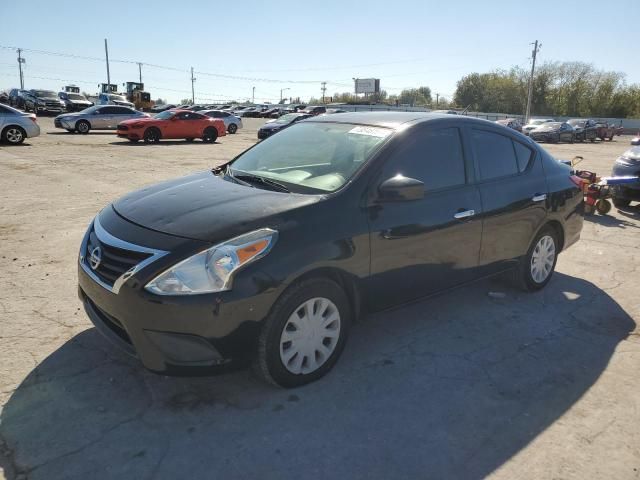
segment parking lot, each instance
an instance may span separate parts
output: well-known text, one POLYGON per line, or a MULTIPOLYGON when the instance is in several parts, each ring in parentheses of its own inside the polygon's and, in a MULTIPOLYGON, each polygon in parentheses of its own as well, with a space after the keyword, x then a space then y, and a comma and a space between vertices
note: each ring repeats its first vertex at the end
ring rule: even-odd
MULTIPOLYGON (((76 273, 78 248, 84 231, 95 214, 110 201, 135 188, 221 164, 254 143, 261 119, 243 119, 245 128, 214 143, 166 141, 150 145, 119 140, 112 131, 80 135, 54 129, 52 118, 38 118, 43 134, 16 147, 0 146, 0 460, 6 478, 52 479, 149 478, 481 478, 640 479, 640 341, 636 324, 640 319, 640 206, 586 218, 581 241, 560 256, 555 276, 544 291, 524 294, 502 279, 488 280, 390 311, 369 315, 353 328, 347 349, 333 371, 320 381, 295 390, 276 389, 257 380, 249 370, 203 378, 163 377, 144 371, 138 362, 109 345, 91 326, 77 297, 76 273)), ((559 158, 585 157, 582 167, 607 176, 616 157, 629 147, 629 137, 617 137, 611 142, 548 145, 548 149, 559 158)))

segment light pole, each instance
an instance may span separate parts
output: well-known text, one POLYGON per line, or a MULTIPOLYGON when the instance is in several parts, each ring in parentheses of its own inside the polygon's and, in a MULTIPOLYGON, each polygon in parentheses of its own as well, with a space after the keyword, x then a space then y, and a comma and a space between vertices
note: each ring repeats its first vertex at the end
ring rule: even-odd
POLYGON ((280 90, 280 104, 282 103, 283 97, 283 92, 287 90, 290 90, 290 88, 284 88, 280 90))

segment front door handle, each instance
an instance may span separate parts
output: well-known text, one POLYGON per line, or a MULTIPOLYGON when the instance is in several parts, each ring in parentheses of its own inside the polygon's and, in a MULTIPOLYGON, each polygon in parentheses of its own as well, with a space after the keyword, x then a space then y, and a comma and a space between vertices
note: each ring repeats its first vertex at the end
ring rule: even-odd
POLYGON ((453 215, 455 219, 462 219, 470 217, 475 215, 475 210, 462 210, 453 215))
POLYGON ((532 197, 532 201, 537 202, 543 201, 546 200, 547 196, 546 194, 536 194, 532 197))

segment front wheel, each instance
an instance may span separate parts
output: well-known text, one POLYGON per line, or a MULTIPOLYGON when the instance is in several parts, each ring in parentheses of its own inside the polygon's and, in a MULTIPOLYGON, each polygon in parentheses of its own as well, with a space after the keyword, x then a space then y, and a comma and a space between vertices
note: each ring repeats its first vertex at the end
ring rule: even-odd
POLYGON ((145 143, 158 143, 160 140, 160 132, 155 128, 148 128, 144 133, 143 138, 145 143))
POLYGON ((624 208, 629 206, 630 202, 630 200, 623 198, 614 197, 612 198, 613 204, 614 206, 618 208, 624 208))
POLYGON ((596 209, 601 215, 605 215, 608 214, 611 209, 611 202, 605 199, 599 199, 596 203, 596 209))
POLYGON ((90 125, 87 121, 83 120, 76 122, 76 131, 77 131, 82 134, 87 134, 90 130, 91 126, 90 125))
POLYGON ((518 271, 519 282, 522 288, 527 291, 536 291, 541 289, 549 282, 554 271, 557 259, 558 246, 557 233, 551 226, 545 227, 537 234, 525 256, 521 259, 518 271))
POLYGON ((213 143, 217 140, 218 134, 217 130, 212 127, 208 127, 210 128, 206 128, 203 134, 202 140, 207 143, 213 143))
POLYGON ((264 322, 259 339, 258 354, 254 367, 258 374, 267 381, 286 388, 296 387, 317 380, 329 372, 337 361, 344 347, 348 335, 352 313, 348 299, 342 288, 330 279, 321 277, 305 280, 291 287, 277 300, 264 322))

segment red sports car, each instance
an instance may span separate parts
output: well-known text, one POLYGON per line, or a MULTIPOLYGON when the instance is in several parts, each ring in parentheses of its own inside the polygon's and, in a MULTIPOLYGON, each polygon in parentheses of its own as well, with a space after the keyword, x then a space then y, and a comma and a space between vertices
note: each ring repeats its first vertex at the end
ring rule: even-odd
POLYGON ((224 121, 206 116, 193 111, 181 110, 169 110, 160 113, 153 117, 128 120, 124 121, 117 125, 117 136, 135 142, 143 139, 145 143, 158 142, 162 139, 185 139, 192 142, 195 138, 200 138, 205 142, 214 143, 219 136, 227 135, 224 121))

